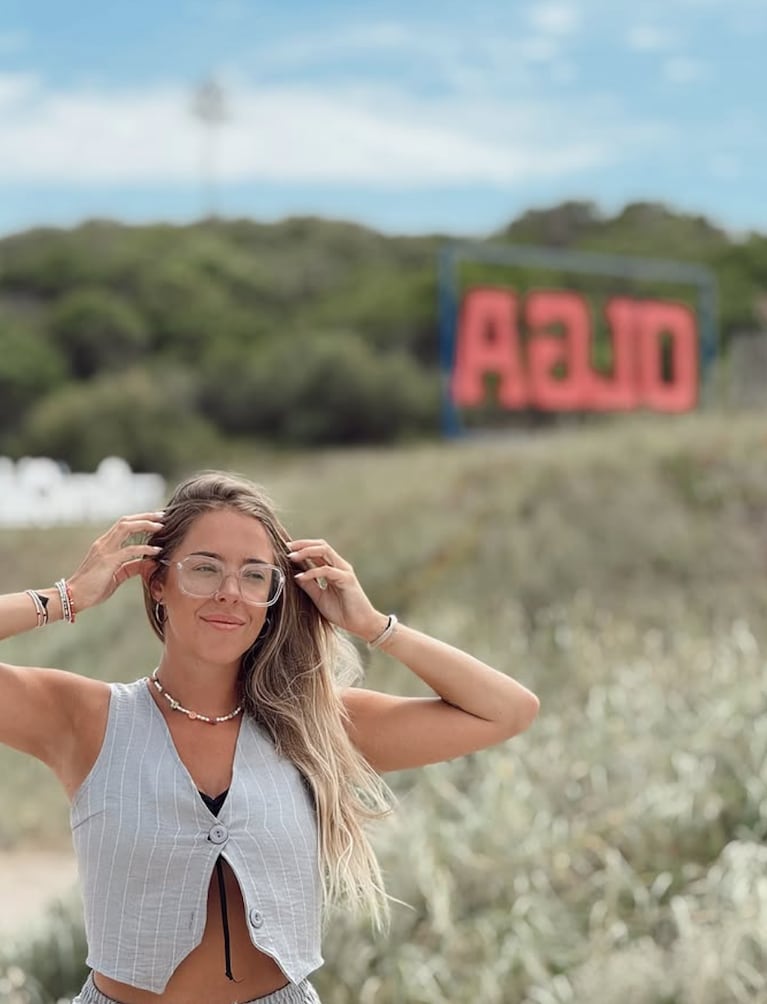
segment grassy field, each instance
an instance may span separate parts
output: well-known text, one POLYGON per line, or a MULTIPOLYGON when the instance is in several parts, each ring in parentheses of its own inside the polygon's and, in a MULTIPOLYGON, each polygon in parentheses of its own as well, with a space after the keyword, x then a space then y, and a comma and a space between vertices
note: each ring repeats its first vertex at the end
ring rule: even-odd
MULTIPOLYGON (((764 678, 767 514, 767 425, 761 415, 636 418, 543 434, 388 450, 240 458, 239 468, 268 486, 293 534, 326 536, 351 560, 379 606, 477 654, 528 684, 542 698, 542 713, 530 732, 501 748, 391 779, 403 806, 376 834, 391 893, 410 905, 395 908, 392 933, 384 940, 345 916, 332 917, 326 940, 326 965, 315 980, 327 1004, 517 1004, 716 1004, 727 1001, 767 1002, 767 849, 766 719, 764 678)), ((3 643, 4 660, 57 665, 109 679, 132 679, 151 671, 159 652, 145 627, 137 589, 129 589, 77 621, 3 643)), ((55 847, 68 844, 66 804, 43 767, 0 749, 0 799, 15 809, 0 816, 0 846, 55 847)), ((71 570, 93 530, 0 533, 0 590, 42 585, 71 570)), ((40 979, 40 992, 4 985, 19 1004, 48 1002, 69 991, 78 928, 58 916, 35 940, 3 951, 18 969, 40 979)), ((392 691, 419 692, 418 684, 382 655, 368 665, 368 683, 392 691)))

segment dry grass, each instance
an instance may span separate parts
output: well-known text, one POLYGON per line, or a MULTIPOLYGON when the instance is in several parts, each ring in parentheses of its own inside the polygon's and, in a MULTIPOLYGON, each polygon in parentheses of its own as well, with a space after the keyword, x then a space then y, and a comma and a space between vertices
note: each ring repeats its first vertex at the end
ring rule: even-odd
MULTIPOLYGON (((496 440, 388 451, 263 458, 247 470, 270 486, 295 534, 325 535, 353 560, 377 603, 516 674, 542 696, 542 715, 528 734, 503 747, 392 779, 402 799, 401 811, 376 834, 391 893, 410 905, 396 908, 391 936, 383 941, 346 916, 331 918, 318 985, 329 1004, 512 1004, 674 1004, 767 1003, 767 891, 763 842, 767 829, 767 717, 764 711, 764 542, 767 525, 767 435, 762 417, 698 416, 676 422, 636 419, 520 440, 496 440)), ((3 657, 56 663, 112 678, 132 678, 149 670, 157 653, 146 642, 136 595, 127 596, 84 616, 72 632, 63 626, 5 644, 3 657)), ((27 805, 0 833, 7 844, 59 840, 67 821, 55 802, 56 825, 46 821, 51 787, 28 791, 33 766, 10 753, 0 761, 0 796, 27 805)), ((368 667, 371 684, 416 693, 420 686, 383 656, 368 667)), ((55 564, 69 541, 52 532, 35 540, 55 564)), ((21 553, 14 568, 14 586, 27 584, 21 553)))

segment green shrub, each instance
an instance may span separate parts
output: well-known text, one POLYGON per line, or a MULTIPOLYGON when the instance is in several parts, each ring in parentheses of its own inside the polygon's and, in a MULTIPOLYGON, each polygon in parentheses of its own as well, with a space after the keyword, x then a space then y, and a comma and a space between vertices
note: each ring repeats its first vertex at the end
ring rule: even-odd
POLYGON ((97 373, 122 369, 133 364, 149 348, 150 334, 145 321, 132 304, 116 294, 106 289, 80 287, 63 297, 54 310, 51 320, 52 336, 69 362, 72 375, 77 378, 86 378, 97 373))
POLYGON ((85 963, 87 948, 81 917, 80 898, 73 896, 54 903, 36 925, 30 927, 24 934, 0 945, 0 1000, 5 1004, 55 1004, 69 1002, 82 986, 89 971, 85 963))
POLYGON ((242 318, 237 314, 228 289, 215 279, 206 274, 178 252, 141 271, 137 288, 137 303, 150 324, 157 347, 168 356, 187 363, 199 361, 200 353, 219 338, 230 334, 232 327, 243 324, 242 318))
POLYGON ((13 317, 7 317, 0 313, 0 448, 16 432, 28 408, 64 381, 66 374, 66 363, 58 349, 42 331, 13 317))
POLYGON ((45 455, 64 462, 75 470, 92 471, 105 456, 116 455, 125 458, 134 470, 170 474, 212 454, 216 443, 215 430, 195 412, 194 382, 182 372, 151 372, 135 369, 124 374, 103 376, 86 383, 70 384, 42 401, 31 410, 14 443, 14 455, 45 455))
POLYGON ((255 434, 266 439, 298 444, 388 442, 412 432, 438 429, 438 386, 436 377, 428 374, 406 356, 397 352, 377 355, 356 335, 318 333, 314 335, 286 336, 249 355, 225 355, 209 366, 203 380, 202 402, 206 414, 226 431, 255 434))

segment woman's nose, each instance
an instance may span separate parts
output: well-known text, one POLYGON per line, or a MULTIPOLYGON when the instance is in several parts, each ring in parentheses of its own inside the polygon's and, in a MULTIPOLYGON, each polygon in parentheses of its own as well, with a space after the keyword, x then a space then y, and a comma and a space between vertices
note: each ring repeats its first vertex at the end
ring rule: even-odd
POLYGON ((241 592, 239 578, 236 573, 226 573, 223 577, 219 586, 216 592, 216 597, 228 598, 232 596, 241 597, 241 592))

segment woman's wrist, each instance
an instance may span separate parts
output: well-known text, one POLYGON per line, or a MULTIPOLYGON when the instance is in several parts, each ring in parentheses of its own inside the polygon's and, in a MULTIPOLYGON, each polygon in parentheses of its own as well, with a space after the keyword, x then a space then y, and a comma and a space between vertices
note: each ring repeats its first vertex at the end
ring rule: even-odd
POLYGON ((376 639, 387 626, 388 622, 388 615, 377 611, 375 611, 366 622, 350 632, 367 644, 369 644, 376 639))
POLYGON ((42 627, 57 621, 68 620, 70 624, 74 622, 74 604, 63 582, 60 590, 58 583, 53 586, 39 589, 28 589, 24 591, 25 598, 27 597, 36 617, 35 627, 42 627), (62 603, 62 589, 66 601, 62 603))

